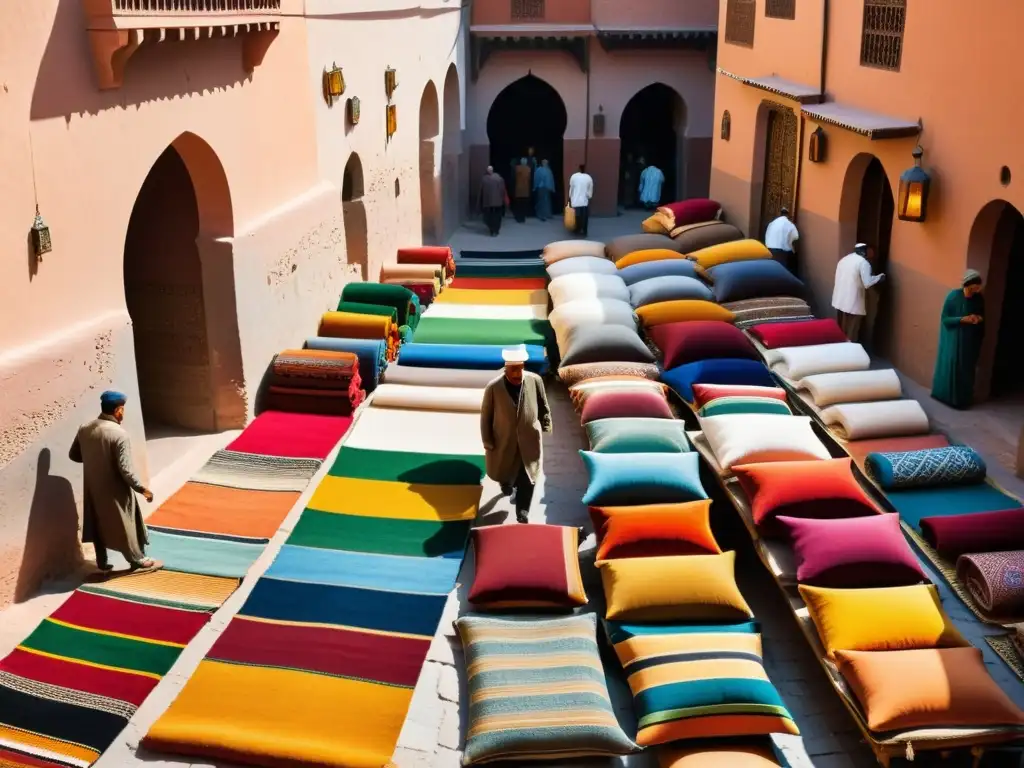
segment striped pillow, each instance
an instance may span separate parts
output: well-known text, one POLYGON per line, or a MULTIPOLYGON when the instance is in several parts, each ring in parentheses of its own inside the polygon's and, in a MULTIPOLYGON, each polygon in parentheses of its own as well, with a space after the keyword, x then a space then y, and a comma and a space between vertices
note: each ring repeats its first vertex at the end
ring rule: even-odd
POLYGON ((618 756, 635 752, 637 747, 620 728, 611 703, 596 640, 596 618, 594 614, 554 618, 499 618, 466 616, 455 622, 465 651, 469 705, 464 762, 465 766, 510 759, 531 760, 618 756))
POLYGON ((713 399, 700 408, 698 415, 702 417, 707 417, 734 414, 743 414, 754 413, 792 415, 792 411, 785 401, 767 397, 751 396, 728 396, 713 399))
POLYGON ((769 680, 762 663, 761 638, 755 622, 721 625, 631 625, 606 621, 606 631, 626 674, 634 699, 634 706, 638 719, 637 743, 645 747, 696 738, 757 736, 775 733, 799 734, 798 729, 774 685, 769 680))

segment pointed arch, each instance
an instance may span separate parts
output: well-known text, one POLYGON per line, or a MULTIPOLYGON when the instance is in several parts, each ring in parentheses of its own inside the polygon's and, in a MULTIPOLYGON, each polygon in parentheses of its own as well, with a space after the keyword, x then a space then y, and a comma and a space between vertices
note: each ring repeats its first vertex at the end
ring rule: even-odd
POLYGON ((433 82, 428 80, 421 95, 419 117, 420 175, 421 226, 423 242, 432 242, 440 236, 439 178, 438 165, 440 122, 440 107, 437 89, 433 82))
POLYGON ((347 161, 343 172, 342 189, 342 201, 343 223, 346 246, 346 260, 348 264, 359 268, 361 279, 367 279, 369 254, 368 241, 368 224, 366 208, 363 199, 365 191, 363 167, 359 155, 352 151, 347 161))
POLYGON ((618 127, 620 142, 620 204, 630 207, 635 200, 639 174, 644 166, 652 164, 661 169, 665 177, 661 203, 684 198, 685 180, 685 140, 687 125, 687 107, 684 99, 675 89, 661 82, 653 82, 636 91, 623 110, 618 127))

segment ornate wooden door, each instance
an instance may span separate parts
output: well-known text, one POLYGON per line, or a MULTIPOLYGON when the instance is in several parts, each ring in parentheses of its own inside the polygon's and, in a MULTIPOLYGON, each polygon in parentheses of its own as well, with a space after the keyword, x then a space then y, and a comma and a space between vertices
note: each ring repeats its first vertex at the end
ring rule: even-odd
POLYGON ((762 239, 769 223, 779 216, 783 207, 793 210, 795 195, 797 152, 797 117, 793 111, 783 105, 772 102, 764 102, 769 109, 766 135, 765 166, 763 184, 759 233, 762 239))

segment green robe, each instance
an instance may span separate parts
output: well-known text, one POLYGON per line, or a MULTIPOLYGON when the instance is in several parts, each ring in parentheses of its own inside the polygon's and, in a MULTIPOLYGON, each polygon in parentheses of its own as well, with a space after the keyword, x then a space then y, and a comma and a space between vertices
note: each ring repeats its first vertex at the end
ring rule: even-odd
POLYGON ((932 385, 932 397, 957 409, 967 409, 971 404, 973 395, 976 369, 981 349, 985 324, 961 324, 961 318, 972 314, 984 317, 984 299, 980 293, 968 298, 960 288, 949 293, 944 302, 941 317, 940 338, 932 385))

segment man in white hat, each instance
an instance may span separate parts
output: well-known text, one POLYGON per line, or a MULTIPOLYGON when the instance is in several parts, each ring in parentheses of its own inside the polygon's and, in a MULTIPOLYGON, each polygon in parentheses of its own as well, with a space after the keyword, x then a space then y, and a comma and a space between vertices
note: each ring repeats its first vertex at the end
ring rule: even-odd
POLYGON ((837 265, 832 305, 837 312, 838 323, 850 341, 858 341, 863 320, 866 314, 866 290, 885 279, 885 274, 872 275, 871 262, 874 256, 874 249, 867 244, 857 243, 853 252, 842 258, 837 265))
POLYGON ((529 356, 525 345, 503 350, 504 371, 502 376, 489 383, 485 389, 481 411, 481 434, 485 455, 487 476, 499 483, 505 495, 513 497, 518 522, 527 523, 535 486, 541 471, 542 433, 550 433, 552 429, 551 413, 541 377, 524 369, 529 356))

